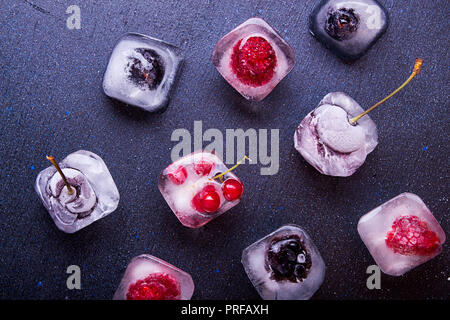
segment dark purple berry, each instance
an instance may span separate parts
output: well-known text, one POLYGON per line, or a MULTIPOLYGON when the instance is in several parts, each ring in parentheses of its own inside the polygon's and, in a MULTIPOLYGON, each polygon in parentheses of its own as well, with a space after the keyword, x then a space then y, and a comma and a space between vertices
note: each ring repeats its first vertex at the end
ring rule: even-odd
POLYGON ((158 53, 153 50, 146 48, 139 48, 135 49, 136 55, 129 57, 130 61, 128 64, 129 75, 129 79, 139 86, 146 86, 151 90, 155 90, 162 81, 164 76, 165 70, 164 62, 162 58, 158 53))
POLYGON ((333 38, 339 41, 351 39, 355 34, 358 28, 359 22, 359 17, 355 14, 354 9, 348 9, 342 8, 333 11, 331 8, 327 15, 327 19, 325 25, 325 29, 328 34, 333 38))
POLYGON ((304 244, 298 235, 286 235, 288 236, 275 237, 270 241, 267 253, 267 269, 272 272, 271 277, 277 281, 288 280, 292 282, 298 282, 303 280, 306 278, 311 267, 311 258, 304 244))

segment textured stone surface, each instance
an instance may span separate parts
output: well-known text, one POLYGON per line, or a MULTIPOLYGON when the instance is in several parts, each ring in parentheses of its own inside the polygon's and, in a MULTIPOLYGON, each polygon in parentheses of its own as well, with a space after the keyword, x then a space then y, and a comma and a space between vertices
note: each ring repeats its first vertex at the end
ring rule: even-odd
POLYGON ((0 298, 73 299, 111 299, 130 258, 143 253, 155 255, 191 274, 196 285, 193 299, 259 299, 240 263, 241 252, 248 245, 286 223, 300 224, 313 238, 327 266, 325 281, 313 299, 369 299, 448 298, 449 246, 444 246, 442 255, 398 278, 382 275, 382 290, 367 290, 365 269, 374 262, 357 233, 356 224, 363 214, 402 192, 413 192, 423 199, 445 231, 449 229, 448 204, 448 184, 449 124, 445 115, 448 105, 448 23, 446 15, 449 9, 448 1, 382 0, 392 18, 388 31, 363 58, 352 64, 344 64, 308 33, 308 17, 316 1, 172 1, 78 1, 82 16, 82 30, 66 29, 66 9, 74 1, 31 0, 27 1, 0 1, 0 193, 0 298), (197 231, 184 228, 172 213, 157 189, 158 175, 170 163, 171 133, 175 128, 186 128, 192 132, 194 120, 203 120, 203 129, 214 128, 280 128, 280 172, 274 176, 259 176, 259 165, 242 166, 236 170, 246 189, 241 204, 197 231), (409 75, 416 57, 424 58, 423 72, 401 93, 370 116, 378 125, 379 144, 356 174, 346 179, 323 176, 303 160, 294 148, 292 137, 298 124, 328 92, 345 91, 366 108, 394 89, 409 75), (33 184, 38 172, 49 165, 44 155, 51 154, 60 159, 79 149, 88 149, 104 158, 121 194, 120 206, 113 214, 71 236, 58 230, 33 190, 33 184), (164 113, 152 114, 123 105, 106 97, 101 90, 102 77, 113 46, 122 34, 131 31, 147 34, 181 47, 185 53, 185 63, 169 107, 164 113), (296 66, 263 102, 249 103, 227 83, 212 65, 211 57, 214 46, 221 37, 251 16, 261 16, 277 29, 296 51, 296 66), (82 273, 82 291, 66 289, 66 268, 72 264, 80 265, 82 273))

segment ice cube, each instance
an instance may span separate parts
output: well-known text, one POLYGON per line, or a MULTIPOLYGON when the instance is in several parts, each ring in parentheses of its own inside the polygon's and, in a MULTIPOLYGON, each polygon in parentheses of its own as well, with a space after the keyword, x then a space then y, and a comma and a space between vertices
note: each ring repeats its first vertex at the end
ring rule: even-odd
POLYGON ((317 39, 334 53, 341 58, 348 61, 355 60, 364 55, 385 32, 388 26, 389 19, 387 10, 376 0, 322 0, 313 11, 310 17, 310 31, 317 39))
POLYGON ((163 41, 145 35, 134 33, 128 33, 121 37, 112 52, 103 80, 103 87, 105 94, 122 102, 142 108, 148 111, 155 111, 166 107, 169 102, 171 90, 174 86, 177 78, 183 58, 180 49, 163 41))
POLYGON ((239 178, 232 172, 228 172, 222 177, 215 179, 212 178, 229 170, 218 156, 209 152, 197 151, 176 161, 163 170, 159 178, 158 188, 166 201, 181 223, 186 226, 192 228, 197 228, 202 226, 230 209, 239 203, 244 190, 243 185, 239 178))
POLYGON ((280 35, 277 31, 261 18, 251 18, 240 25, 227 34, 216 45, 213 54, 212 60, 214 65, 228 83, 232 86, 242 95, 249 100, 259 101, 265 98, 274 88, 292 69, 294 65, 294 51, 289 45, 280 35))
POLYGON ((58 164, 75 192, 70 195, 61 176, 53 166, 51 166, 40 172, 36 179, 35 189, 41 199, 43 204, 59 229, 67 233, 73 233, 106 216, 112 212, 117 208, 119 200, 119 193, 112 177, 103 160, 97 155, 88 151, 80 150, 70 154, 58 164))
POLYGON ((435 257, 442 251, 442 247, 446 238, 443 230, 433 215, 418 195, 410 193, 403 193, 398 196, 388 201, 361 217, 357 227, 359 235, 371 254, 377 264, 384 273, 394 276, 399 276, 435 257))
POLYGON ((375 123, 367 115, 358 120, 357 125, 351 125, 349 119, 358 115, 364 111, 358 103, 345 93, 339 92, 334 92, 326 95, 319 104, 319 106, 308 114, 301 122, 296 131, 294 137, 294 144, 296 149, 305 159, 309 163, 323 174, 334 176, 350 176, 363 164, 368 154, 373 151, 378 143, 377 131, 375 123))
POLYGON ((189 274, 166 262, 153 256, 147 254, 143 254, 132 259, 127 268, 118 288, 115 293, 113 299, 116 300, 187 300, 191 299, 194 289, 194 284, 192 278, 189 274))
POLYGON ((247 274, 250 280, 260 295, 265 300, 306 300, 312 297, 321 285, 324 279, 325 273, 325 264, 318 250, 306 232, 298 226, 292 224, 285 225, 249 246, 243 251, 242 258, 242 263, 247 274))

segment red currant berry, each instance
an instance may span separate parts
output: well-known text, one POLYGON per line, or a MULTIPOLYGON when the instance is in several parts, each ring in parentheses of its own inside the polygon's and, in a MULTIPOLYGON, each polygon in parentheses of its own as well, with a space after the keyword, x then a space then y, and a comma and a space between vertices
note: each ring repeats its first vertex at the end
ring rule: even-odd
POLYGON ((174 170, 168 173, 168 176, 173 183, 177 185, 180 185, 184 183, 187 178, 187 174, 188 176, 186 169, 182 166, 180 166, 174 170))
POLYGON ((215 164, 208 161, 202 160, 194 164, 194 169, 197 175, 201 176, 205 176, 209 174, 213 168, 215 164))
POLYGON ((235 179, 230 178, 225 181, 222 186, 223 194, 226 200, 231 201, 237 200, 237 199, 241 198, 242 194, 243 194, 244 188, 242 183, 235 179))
POLYGON ((195 209, 200 212, 213 213, 219 209, 220 205, 220 196, 216 189, 213 185, 207 185, 198 193, 193 197, 192 204, 195 209))

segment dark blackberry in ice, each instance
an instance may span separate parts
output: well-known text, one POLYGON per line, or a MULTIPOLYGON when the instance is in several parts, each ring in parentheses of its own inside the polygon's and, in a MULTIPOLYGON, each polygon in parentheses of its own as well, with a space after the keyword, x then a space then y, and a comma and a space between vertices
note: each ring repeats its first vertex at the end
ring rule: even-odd
POLYGON ((342 8, 335 10, 330 10, 328 13, 328 19, 326 20, 325 29, 330 36, 337 40, 346 40, 352 38, 355 34, 358 28, 359 19, 356 13, 355 15, 354 9, 348 9, 342 8))
POLYGON ((306 278, 311 267, 311 258, 304 244, 297 235, 286 235, 288 236, 277 237, 273 238, 270 242, 267 254, 267 260, 269 269, 272 271, 272 278, 277 281, 288 280, 292 282, 300 282, 306 278))
POLYGON ((129 71, 129 79, 138 85, 143 87, 147 86, 151 90, 155 90, 159 85, 162 81, 164 76, 165 70, 164 62, 161 56, 155 51, 151 49, 145 48, 138 48, 134 50, 137 55, 129 57, 130 61, 127 66, 129 71))
POLYGON ((364 55, 386 31, 389 23, 388 11, 376 0, 322 0, 315 8, 310 16, 309 28, 312 35, 335 54, 345 61, 352 61, 357 59, 364 55))

